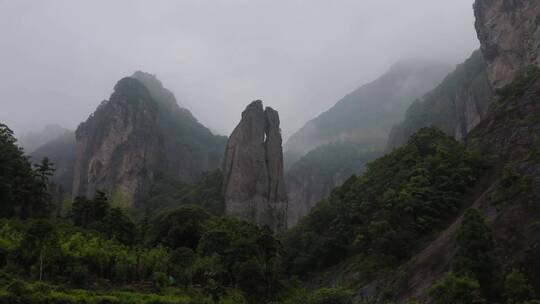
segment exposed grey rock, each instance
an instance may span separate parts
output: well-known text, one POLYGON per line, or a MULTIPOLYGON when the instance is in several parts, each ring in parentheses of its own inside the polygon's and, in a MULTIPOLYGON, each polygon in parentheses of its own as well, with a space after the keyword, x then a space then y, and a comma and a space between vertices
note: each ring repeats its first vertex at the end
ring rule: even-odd
POLYGON ((154 173, 158 168, 159 160, 163 158, 161 134, 157 124, 158 114, 157 104, 153 101, 144 85, 134 78, 124 78, 118 82, 110 99, 103 102, 87 121, 81 124, 76 131, 76 146, 73 191, 74 196, 82 195, 92 197, 98 189, 111 195, 119 190, 127 197, 128 203, 133 204, 151 182, 154 173))
POLYGON ((268 227, 275 231, 282 231, 286 229, 287 200, 284 181, 283 168, 282 139, 279 124, 279 113, 268 106, 264 111, 262 101, 258 100, 248 105, 242 114, 242 119, 232 133, 228 141, 225 154, 224 171, 224 185, 225 213, 246 220, 268 227))
POLYGON ((474 7, 476 19, 475 25, 483 54, 488 64, 488 74, 493 88, 499 88, 510 83, 520 70, 529 65, 540 65, 539 51, 540 47, 540 30, 539 26, 540 20, 540 2, 536 0, 522 0, 518 1, 500 0, 476 0, 474 7))
POLYGON ((164 87, 160 81, 153 75, 145 72, 137 71, 131 76, 142 82, 149 92, 151 97, 158 105, 158 120, 159 126, 162 136, 165 154, 163 161, 165 169, 170 175, 175 176, 186 182, 191 183, 197 182, 201 177, 203 173, 218 169, 221 165, 223 161, 223 151, 226 141, 226 137, 213 135, 211 131, 199 122, 188 109, 179 106, 173 93, 164 87))
POLYGON ((138 71, 133 76, 120 80, 109 100, 103 102, 89 118, 76 130, 76 142, 73 187, 73 194, 92 197, 97 190, 104 191, 111 196, 121 191, 129 206, 145 207, 137 203, 142 202, 152 185, 156 175, 167 176, 189 183, 197 182, 204 172, 215 170, 221 165, 226 138, 221 136, 215 136, 192 115, 189 110, 179 107, 173 93, 165 88, 155 75, 138 71))

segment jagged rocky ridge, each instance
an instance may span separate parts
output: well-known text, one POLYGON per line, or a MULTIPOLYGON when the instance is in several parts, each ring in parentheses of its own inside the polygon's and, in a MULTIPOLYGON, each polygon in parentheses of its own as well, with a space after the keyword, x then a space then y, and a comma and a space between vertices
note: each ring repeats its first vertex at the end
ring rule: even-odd
POLYGON ((267 226, 276 231, 282 231, 286 230, 287 199, 283 174, 283 160, 281 132, 278 112, 269 107, 263 108, 262 101, 258 100, 248 105, 242 113, 242 119, 231 134, 227 143, 224 162, 224 186, 225 213, 246 220, 251 221, 263 226, 267 226))
POLYGON ((104 191, 110 196, 120 193, 127 201, 130 206, 140 203, 158 174, 167 173, 187 182, 192 182, 198 179, 202 173, 219 167, 225 139, 219 136, 215 136, 195 119, 188 110, 179 107, 172 93, 164 88, 154 75, 137 71, 133 76, 122 79, 117 83, 109 100, 104 101, 88 119, 80 125, 76 131, 76 144, 73 189, 73 196, 84 195, 92 197, 97 190, 104 191))

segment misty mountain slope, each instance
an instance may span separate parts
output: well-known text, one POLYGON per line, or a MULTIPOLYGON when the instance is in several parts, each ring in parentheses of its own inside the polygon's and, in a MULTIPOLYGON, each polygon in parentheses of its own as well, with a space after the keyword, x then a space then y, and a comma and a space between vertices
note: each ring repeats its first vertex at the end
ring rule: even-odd
MULTIPOLYGON (((540 199, 540 136, 540 102, 540 69, 535 67, 516 78, 513 83, 500 91, 496 102, 491 106, 482 122, 468 134, 465 140, 467 145, 489 157, 492 168, 482 178, 481 183, 477 183, 474 193, 469 200, 469 204, 480 211, 491 229, 497 255, 496 267, 508 270, 512 267, 522 269, 535 290, 540 290, 540 272, 537 260, 540 242, 540 234, 536 227, 540 218, 540 210, 536 204, 540 199)), ((458 229, 462 224, 461 216, 431 244, 424 249, 413 260, 412 264, 405 268, 408 273, 399 297, 406 298, 426 298, 426 289, 445 272, 452 270, 457 245, 458 229)), ((500 282, 503 278, 493 269, 492 275, 500 282)))
MULTIPOLYGON (((285 235, 284 243, 287 250, 286 263, 291 274, 302 274, 317 273, 312 279, 322 285, 336 284, 348 287, 355 286, 359 289, 393 271, 404 263, 451 222, 465 205, 465 200, 471 188, 484 169, 483 161, 480 155, 468 149, 461 143, 434 128, 425 128, 420 130, 403 146, 371 162, 363 175, 350 177, 341 186, 334 188, 328 198, 321 201, 294 227, 285 235)), ((358 290, 359 295, 365 291, 358 290)))
POLYGON ((54 175, 51 177, 51 181, 62 187, 62 191, 68 194, 70 194, 72 190, 73 178, 73 169, 75 158, 75 135, 73 131, 65 131, 63 134, 51 140, 39 147, 29 154, 33 163, 41 161, 44 157, 48 157, 53 164, 55 169, 54 175))
POLYGON ((366 163, 382 155, 383 150, 371 149, 360 144, 348 142, 338 142, 318 147, 309 152, 292 165, 288 170, 285 179, 289 201, 288 214, 288 224, 290 228, 295 224, 315 206, 320 200, 329 195, 332 189, 340 185, 352 175, 355 174, 359 175, 363 173, 365 168, 366 163))
POLYGON ((38 148, 50 141, 55 139, 60 136, 64 135, 65 132, 71 132, 71 131, 59 125, 55 124, 49 124, 39 131, 35 132, 29 132, 22 135, 18 137, 18 141, 20 146, 24 148, 25 152, 29 154, 33 152, 38 148))
POLYGON ((479 284, 474 294, 488 303, 507 303, 502 287, 511 269, 520 269, 533 290, 540 290, 540 274, 538 258, 540 243, 540 232, 537 228, 540 216, 540 141, 540 69, 535 67, 516 79, 510 86, 500 90, 496 101, 490 106, 482 122, 469 133, 462 143, 434 128, 422 128, 410 137, 408 142, 369 164, 366 173, 359 177, 352 177, 341 186, 334 189, 328 199, 323 200, 285 236, 284 242, 288 252, 287 261, 290 273, 310 274, 305 279, 315 286, 342 286, 355 290, 356 298, 403 302, 410 300, 432 303, 429 290, 446 275, 453 273, 457 276, 466 276, 479 284), (480 230, 473 230, 473 240, 466 241, 463 236, 470 222, 470 213, 476 214, 477 221, 471 225, 477 229, 481 222, 486 228, 487 238, 494 240, 492 249, 471 250, 470 256, 460 248, 467 246, 482 246, 480 230))
POLYGON ((290 137, 285 146, 285 150, 290 158, 286 161, 291 164, 299 157, 316 147, 338 141, 352 141, 376 148, 382 148, 392 125, 401 118, 406 109, 414 99, 419 97, 435 87, 451 69, 447 65, 428 61, 416 60, 410 60, 398 63, 394 65, 378 79, 355 90, 340 100, 331 108, 308 122, 299 130, 290 137))
POLYGON ((79 126, 76 132, 76 151, 74 172, 73 195, 93 196, 98 189, 104 191, 111 197, 115 195, 124 198, 130 206, 143 202, 157 176, 164 175, 189 183, 197 181, 205 171, 209 171, 219 168, 224 150, 225 137, 215 136, 205 127, 198 122, 189 111, 178 106, 172 93, 164 88, 157 78, 149 73, 136 72, 133 77, 124 78, 117 83, 114 91, 109 100, 103 102, 89 118, 79 126))
MULTIPOLYGON (((307 278, 317 286, 344 286, 353 290, 357 299, 375 299, 383 303, 395 301, 401 304, 414 299, 422 303, 534 303, 540 289, 540 232, 538 228, 540 216, 540 64, 536 61, 539 44, 533 38, 538 31, 539 1, 477 0, 474 7, 478 18, 476 23, 487 68, 476 69, 478 77, 456 77, 456 87, 447 83, 457 72, 447 78, 443 84, 451 88, 449 96, 471 86, 479 78, 481 86, 497 87, 496 94, 478 95, 478 101, 487 106, 485 112, 461 141, 455 141, 455 133, 448 134, 453 128, 446 129, 444 133, 436 128, 421 128, 408 138, 407 142, 371 163, 363 176, 352 178, 336 189, 291 231, 285 240, 289 250, 289 268, 292 273, 304 269, 321 269, 307 278), (507 64, 517 59, 520 69, 492 67, 507 64), (505 48, 508 52, 490 53, 493 49, 505 48), (508 78, 513 79, 507 86, 501 86, 501 81, 508 83, 508 78), (402 225, 410 220, 417 223, 402 225), (520 287, 519 301, 515 298, 520 287)), ((450 110, 457 99, 445 99, 450 110)), ((450 120, 445 126, 451 127, 457 120, 450 120)))
POLYGON ((475 51, 465 62, 457 66, 455 70, 449 75, 433 90, 414 102, 407 110, 403 122, 394 126, 390 132, 387 144, 388 150, 405 144, 410 136, 422 127, 435 126, 442 130, 447 134, 458 139, 462 138, 480 122, 486 113, 487 109, 493 98, 493 91, 488 80, 486 63, 480 51, 475 51))
POLYGON ((293 225, 319 201, 330 194, 331 189, 339 185, 351 175, 363 172, 365 163, 380 155, 376 150, 382 150, 391 126, 398 121, 412 101, 434 87, 445 75, 449 70, 448 66, 426 61, 410 60, 395 64, 380 78, 359 88, 339 101, 330 109, 309 122, 289 139, 286 146, 286 181, 289 200, 289 226, 293 225))

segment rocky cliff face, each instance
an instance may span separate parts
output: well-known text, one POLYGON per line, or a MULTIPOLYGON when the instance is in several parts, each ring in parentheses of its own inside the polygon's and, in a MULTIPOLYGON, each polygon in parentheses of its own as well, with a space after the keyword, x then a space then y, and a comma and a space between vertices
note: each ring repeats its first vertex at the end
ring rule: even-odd
POLYGON ((488 74, 494 88, 499 88, 511 82, 519 71, 529 65, 540 65, 540 60, 538 51, 540 47, 540 16, 540 2, 533 0, 522 0, 518 1, 508 0, 480 0, 475 2, 474 7, 476 19, 475 25, 484 56, 488 64, 488 74))
POLYGON ((197 121, 197 120, 188 109, 179 106, 172 92, 163 87, 162 83, 153 75, 145 72, 137 71, 132 77, 141 81, 148 90, 151 96, 158 106, 158 122, 163 142, 163 149, 165 153, 164 160, 165 166, 168 173, 179 178, 184 182, 193 183, 198 181, 201 177, 202 173, 214 170, 220 167, 222 163, 224 149, 227 137, 214 135, 210 130, 197 121))
POLYGON ((121 191, 126 197, 128 202, 132 204, 144 193, 145 189, 152 181, 153 175, 159 167, 159 161, 164 157, 162 138, 158 125, 158 107, 145 86, 135 78, 124 78, 117 83, 109 100, 103 102, 87 120, 79 126, 76 132, 76 144, 73 191, 75 196, 79 195, 92 196, 99 190, 112 194, 117 191, 121 191))
POLYGON ((214 135, 205 127, 198 122, 188 110, 179 107, 172 92, 164 88, 160 81, 153 75, 137 71, 133 76, 119 80, 109 100, 103 102, 91 116, 76 130, 76 141, 73 191, 74 195, 93 196, 97 190, 105 191, 109 196, 121 194, 131 206, 144 202, 145 195, 155 179, 156 175, 167 175, 189 183, 197 181, 204 172, 219 168, 225 143, 224 137, 214 135))
POLYGON ((435 126, 457 139, 461 139, 478 124, 485 116, 489 105, 493 98, 493 92, 487 74, 487 65, 480 51, 476 51, 463 63, 457 66, 456 70, 445 78, 439 86, 412 104, 406 112, 404 121, 393 127, 389 135, 386 149, 390 150, 406 143, 410 136, 423 127, 435 126))
POLYGON ((241 121, 234 130, 227 142, 224 165, 224 183, 225 213, 249 221, 268 226, 275 231, 282 231, 286 229, 287 199, 283 174, 283 161, 281 132, 279 126, 279 117, 276 111, 268 107, 264 109, 261 101, 254 101, 243 111, 241 121))

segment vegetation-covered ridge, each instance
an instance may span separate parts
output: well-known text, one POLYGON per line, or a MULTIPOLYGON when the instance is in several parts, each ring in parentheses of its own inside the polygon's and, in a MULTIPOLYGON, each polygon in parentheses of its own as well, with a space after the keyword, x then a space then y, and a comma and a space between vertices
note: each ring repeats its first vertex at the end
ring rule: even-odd
POLYGON ((468 149, 462 144, 434 128, 424 128, 410 138, 408 144, 368 164, 365 174, 359 177, 353 175, 340 187, 335 188, 327 199, 323 200, 294 228, 284 236, 285 247, 289 249, 286 256, 287 270, 293 274, 305 274, 309 272, 322 270, 355 255, 361 255, 366 257, 376 257, 377 262, 390 265, 395 264, 409 257, 428 240, 432 239, 448 222, 457 216, 463 205, 466 192, 484 170, 485 163, 479 154, 468 149))

